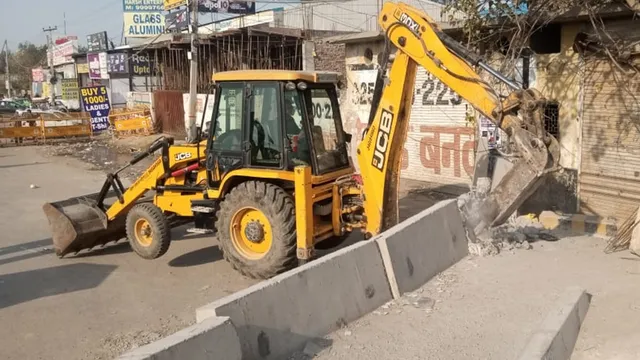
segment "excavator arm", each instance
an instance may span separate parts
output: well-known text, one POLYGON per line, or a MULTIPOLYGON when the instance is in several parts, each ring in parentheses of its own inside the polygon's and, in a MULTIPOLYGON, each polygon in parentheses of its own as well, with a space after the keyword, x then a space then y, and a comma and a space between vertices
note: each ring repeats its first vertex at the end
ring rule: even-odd
POLYGON ((453 90, 508 135, 514 154, 513 166, 491 193, 471 210, 470 224, 477 232, 489 226, 495 226, 505 221, 538 187, 544 174, 558 168, 559 148, 557 140, 544 131, 543 115, 545 100, 540 93, 532 89, 525 90, 486 64, 460 44, 442 32, 426 14, 406 4, 386 2, 380 12, 379 21, 385 35, 385 53, 379 69, 369 122, 362 141, 357 150, 357 157, 363 181, 363 204, 366 217, 365 234, 371 236, 379 233, 398 223, 398 187, 403 146, 406 140, 417 68, 421 66, 453 90), (474 67, 481 68, 513 90, 503 101, 490 84, 479 76, 474 67), (397 49, 392 60, 391 44, 397 49))

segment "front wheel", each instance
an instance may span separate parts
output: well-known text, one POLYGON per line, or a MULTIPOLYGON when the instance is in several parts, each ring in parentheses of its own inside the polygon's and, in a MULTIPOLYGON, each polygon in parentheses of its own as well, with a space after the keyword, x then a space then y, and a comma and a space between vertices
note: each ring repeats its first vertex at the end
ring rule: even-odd
POLYGON ((256 279, 267 279, 293 268, 297 264, 296 249, 297 242, 294 205, 293 198, 281 188, 275 185, 258 181, 249 181, 239 185, 229 192, 221 203, 216 224, 220 245, 224 258, 237 270, 244 275, 256 279))
POLYGON ((171 241, 170 234, 170 226, 161 209, 156 206, 152 203, 141 203, 134 206, 127 215, 126 224, 126 231, 129 242, 133 250, 141 257, 149 260, 158 258, 167 252, 171 241))

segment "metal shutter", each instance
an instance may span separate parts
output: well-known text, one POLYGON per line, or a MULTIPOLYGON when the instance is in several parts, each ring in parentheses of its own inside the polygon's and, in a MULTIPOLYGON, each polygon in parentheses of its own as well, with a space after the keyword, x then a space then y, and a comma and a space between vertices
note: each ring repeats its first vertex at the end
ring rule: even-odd
POLYGON ((640 78, 624 74, 615 66, 604 60, 595 60, 586 63, 584 88, 581 160, 579 179, 580 210, 587 214, 592 214, 624 221, 640 203, 640 105, 639 100, 640 78))

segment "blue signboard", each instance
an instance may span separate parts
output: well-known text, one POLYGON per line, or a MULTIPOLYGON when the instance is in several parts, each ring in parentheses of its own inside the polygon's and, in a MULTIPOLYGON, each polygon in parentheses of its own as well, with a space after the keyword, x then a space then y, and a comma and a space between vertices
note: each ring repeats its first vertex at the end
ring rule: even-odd
POLYGON ((93 86, 91 87, 84 87, 80 89, 84 111, 89 112, 91 116, 91 124, 93 132, 100 132, 109 128, 110 124, 109 119, 110 105, 107 90, 105 86, 93 86))

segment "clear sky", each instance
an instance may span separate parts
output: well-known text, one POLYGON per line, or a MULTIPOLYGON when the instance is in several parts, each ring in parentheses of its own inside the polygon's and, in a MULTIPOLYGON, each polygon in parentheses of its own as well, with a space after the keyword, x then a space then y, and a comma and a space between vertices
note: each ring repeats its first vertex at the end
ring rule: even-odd
POLYGON ((33 0, 29 1, 23 0, 2 0, 2 9, 0 17, 0 42, 7 38, 10 47, 15 48, 19 42, 27 41, 37 44, 46 44, 46 37, 42 27, 57 26, 58 30, 53 34, 64 35, 64 18, 66 14, 66 24, 67 35, 77 35, 81 44, 86 44, 86 34, 105 31, 117 46, 120 42, 123 21, 122 8, 122 0, 33 0))
MULTIPOLYGON (((66 35, 77 35, 81 45, 86 45, 86 35, 102 31, 107 31, 107 35, 117 47, 121 42, 123 26, 123 0, 0 0, 1 5, 0 18, 0 45, 5 39, 9 41, 9 47, 15 49, 18 43, 26 41, 36 44, 46 44, 46 36, 42 29, 49 26, 58 28, 54 35, 65 35, 64 19, 66 14, 66 35)), ((206 23, 216 20, 213 14, 199 14, 199 23, 206 23)), ((271 3, 262 4, 258 3, 256 7, 257 11, 284 6, 271 3)))

